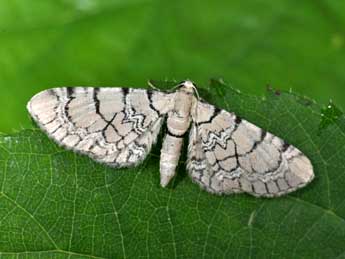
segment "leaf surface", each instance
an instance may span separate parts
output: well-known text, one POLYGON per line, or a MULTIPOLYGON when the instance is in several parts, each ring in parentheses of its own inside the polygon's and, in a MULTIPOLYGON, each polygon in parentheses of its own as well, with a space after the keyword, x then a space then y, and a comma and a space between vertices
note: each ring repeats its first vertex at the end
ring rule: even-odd
POLYGON ((343 258, 345 254, 345 197, 344 193, 345 179, 345 120, 342 114, 325 113, 321 117, 321 107, 311 100, 289 93, 269 90, 264 98, 242 94, 221 81, 213 80, 208 88, 199 92, 208 92, 207 101, 227 110, 236 112, 240 116, 283 138, 303 151, 311 160, 314 166, 316 179, 305 188, 287 196, 273 199, 259 199, 243 194, 227 196, 215 196, 201 190, 186 174, 184 161, 180 163, 177 176, 167 190, 159 186, 159 143, 141 166, 128 169, 113 169, 96 163, 84 156, 76 155, 57 146, 38 129, 28 129, 9 135, 0 135, 0 255, 5 258, 241 258, 343 258), (328 124, 322 124, 326 115, 328 124))

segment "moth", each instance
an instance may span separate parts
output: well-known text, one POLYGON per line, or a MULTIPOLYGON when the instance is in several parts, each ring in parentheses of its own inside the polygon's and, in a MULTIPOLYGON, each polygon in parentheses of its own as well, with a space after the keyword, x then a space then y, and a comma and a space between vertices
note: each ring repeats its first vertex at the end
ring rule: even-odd
POLYGON ((49 89, 36 94, 28 103, 27 108, 32 117, 47 134, 61 146, 86 155, 97 161, 113 167, 126 167, 135 166, 143 161, 156 141, 163 123, 166 119, 167 130, 162 145, 160 157, 160 185, 165 188, 175 175, 184 137, 189 132, 187 169, 191 179, 208 192, 216 194, 228 194, 245 192, 258 197, 275 197, 292 192, 308 184, 314 177, 312 163, 300 150, 281 139, 230 112, 216 107, 198 98, 196 85, 188 80, 180 83, 172 90, 167 92, 151 89, 120 88, 66 87, 49 89))

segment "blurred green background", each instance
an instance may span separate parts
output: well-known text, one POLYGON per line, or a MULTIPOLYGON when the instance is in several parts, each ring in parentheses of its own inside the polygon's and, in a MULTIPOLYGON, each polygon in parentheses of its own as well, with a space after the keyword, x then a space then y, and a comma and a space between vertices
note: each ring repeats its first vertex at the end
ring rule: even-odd
POLYGON ((256 0, 247 1, 237 0, 210 1, 98 0, 0 0, 0 102, 2 106, 0 117, 0 132, 7 132, 24 127, 30 127, 30 121, 25 108, 26 103, 32 95, 41 90, 56 86, 72 85, 123 86, 146 86, 147 79, 191 79, 201 85, 206 85, 211 77, 221 77, 233 86, 248 93, 262 95, 268 84, 279 89, 291 89, 325 104, 331 99, 341 108, 345 105, 345 1, 335 0, 294 0, 278 1, 256 0))

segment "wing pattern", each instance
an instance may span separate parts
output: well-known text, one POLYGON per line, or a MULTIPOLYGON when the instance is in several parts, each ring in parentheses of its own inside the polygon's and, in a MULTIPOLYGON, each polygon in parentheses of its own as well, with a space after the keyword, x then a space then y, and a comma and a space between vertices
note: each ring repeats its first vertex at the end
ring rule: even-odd
POLYGON ((190 134, 187 168, 192 179, 209 192, 223 194, 246 192, 256 196, 270 197, 283 195, 304 186, 312 180, 314 176, 312 166, 308 158, 299 150, 281 139, 238 117, 233 113, 218 109, 211 105, 204 102, 198 101, 190 134))
POLYGON ((114 167, 126 167, 135 165, 144 160, 156 140, 164 120, 167 115, 167 135, 164 141, 162 152, 164 158, 161 162, 161 182, 164 187, 175 174, 184 132, 188 129, 191 118, 192 122, 189 142, 187 167, 191 178, 207 191, 218 194, 227 194, 245 192, 255 196, 274 197, 294 191, 308 184, 314 177, 313 168, 308 158, 298 149, 279 138, 230 112, 219 109, 203 101, 197 99, 194 84, 188 80, 178 85, 178 90, 170 93, 152 90, 129 88, 62 87, 43 91, 34 96, 29 102, 27 107, 31 115, 40 127, 58 144, 75 151, 89 156, 95 160, 114 167))
POLYGON ((120 88, 65 87, 46 90, 35 95, 28 104, 28 110, 38 124, 53 140, 67 148, 87 155, 100 162, 116 167, 125 167, 137 164, 144 159, 150 150, 152 145, 156 140, 165 115, 171 108, 171 102, 173 93, 169 94, 162 92, 142 89, 120 88))

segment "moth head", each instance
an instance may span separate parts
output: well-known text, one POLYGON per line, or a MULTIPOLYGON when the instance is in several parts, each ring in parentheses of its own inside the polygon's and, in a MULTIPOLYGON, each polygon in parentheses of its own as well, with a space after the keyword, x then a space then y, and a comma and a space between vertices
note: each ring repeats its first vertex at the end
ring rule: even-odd
POLYGON ((179 86, 180 90, 182 88, 185 90, 183 91, 189 92, 197 96, 198 97, 199 97, 196 85, 191 81, 189 80, 187 80, 182 82, 179 84, 180 88, 179 86))

